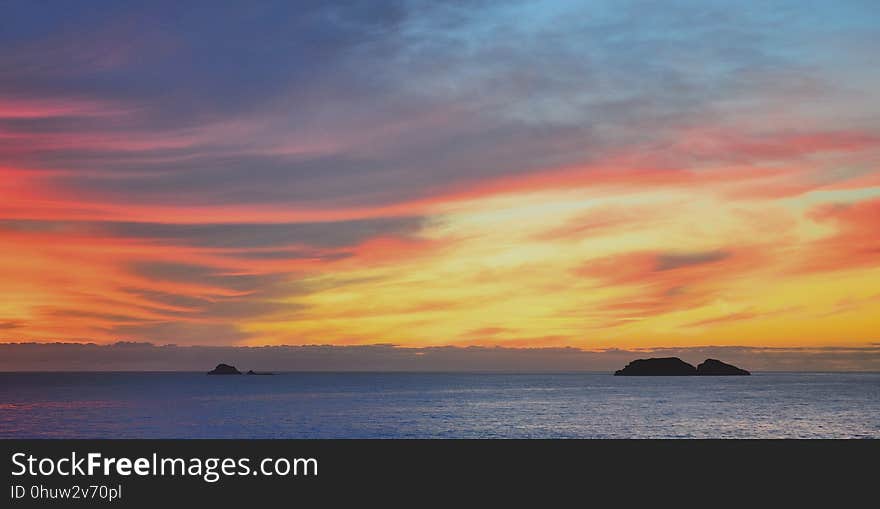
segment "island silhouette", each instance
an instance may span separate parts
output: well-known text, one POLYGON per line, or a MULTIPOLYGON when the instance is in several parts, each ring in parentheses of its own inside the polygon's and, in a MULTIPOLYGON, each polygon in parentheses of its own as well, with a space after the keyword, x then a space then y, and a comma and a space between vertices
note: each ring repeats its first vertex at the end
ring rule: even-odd
POLYGON ((208 375, 241 375, 242 373, 234 366, 222 363, 220 363, 211 371, 207 372, 208 375))
MULTIPOLYGON (((223 363, 216 366, 212 371, 207 372, 208 375, 243 375, 235 366, 223 363)), ((274 375, 274 373, 268 372, 256 372, 253 370, 249 370, 245 375, 274 375)))
POLYGON ((725 363, 716 359, 707 359, 696 367, 676 357, 638 359, 631 362, 624 368, 615 372, 614 376, 737 376, 750 375, 750 372, 730 364, 725 363))

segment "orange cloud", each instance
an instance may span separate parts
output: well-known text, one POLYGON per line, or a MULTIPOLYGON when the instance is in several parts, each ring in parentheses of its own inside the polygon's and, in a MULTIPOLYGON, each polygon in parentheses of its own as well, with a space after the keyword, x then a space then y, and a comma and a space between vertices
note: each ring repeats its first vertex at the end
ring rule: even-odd
POLYGON ((621 325, 621 320, 642 319, 652 316, 702 306, 714 297, 716 289, 727 281, 744 276, 767 260, 767 255, 754 248, 741 248, 737 251, 723 249, 691 252, 636 252, 613 255, 589 261, 575 271, 576 276, 597 280, 602 287, 631 289, 625 296, 606 299, 594 313, 601 317, 612 318, 604 321, 606 326, 621 325))
POLYGON ((819 272, 854 269, 880 266, 880 203, 880 199, 872 199, 849 204, 828 204, 820 206, 811 211, 810 218, 820 224, 834 226, 835 232, 828 236, 813 242, 795 270, 801 272, 819 272))

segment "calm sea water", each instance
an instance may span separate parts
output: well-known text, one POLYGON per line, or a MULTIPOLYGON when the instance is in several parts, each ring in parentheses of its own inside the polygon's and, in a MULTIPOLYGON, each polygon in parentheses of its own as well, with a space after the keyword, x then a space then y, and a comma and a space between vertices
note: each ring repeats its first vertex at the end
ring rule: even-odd
POLYGON ((722 438, 837 437, 880 438, 880 373, 759 373, 749 377, 614 377, 607 374, 421 374, 385 373, 289 373, 272 376, 211 377, 200 373, 0 373, 0 437, 151 438, 666 438, 722 438))

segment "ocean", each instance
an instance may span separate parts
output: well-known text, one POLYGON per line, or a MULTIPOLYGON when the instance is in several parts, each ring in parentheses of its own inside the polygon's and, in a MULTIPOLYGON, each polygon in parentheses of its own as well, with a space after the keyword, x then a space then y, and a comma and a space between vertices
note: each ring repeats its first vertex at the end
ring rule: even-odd
POLYGON ((880 438, 880 373, 756 373, 748 377, 616 377, 603 373, 530 374, 447 373, 298 373, 263 376, 207 376, 203 373, 0 373, 0 437, 5 438, 880 438))

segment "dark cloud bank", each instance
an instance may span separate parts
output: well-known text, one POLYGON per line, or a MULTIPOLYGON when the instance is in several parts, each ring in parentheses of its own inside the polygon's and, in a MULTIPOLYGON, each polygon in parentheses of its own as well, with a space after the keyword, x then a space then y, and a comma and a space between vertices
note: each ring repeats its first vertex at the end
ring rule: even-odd
POLYGON ((694 364, 710 357, 725 360, 754 371, 880 371, 880 344, 862 347, 777 348, 731 346, 725 347, 658 348, 639 350, 612 349, 601 351, 587 351, 571 348, 442 347, 405 348, 392 345, 336 346, 325 345, 248 347, 155 345, 150 343, 119 342, 111 345, 72 343, 0 343, 0 371, 207 371, 220 362, 230 363, 244 369, 283 371, 520 371, 543 372, 578 371, 612 371, 637 358, 656 356, 677 356, 694 364))

